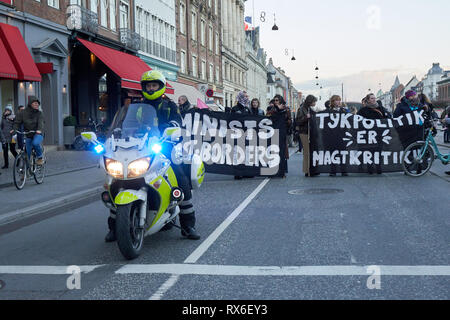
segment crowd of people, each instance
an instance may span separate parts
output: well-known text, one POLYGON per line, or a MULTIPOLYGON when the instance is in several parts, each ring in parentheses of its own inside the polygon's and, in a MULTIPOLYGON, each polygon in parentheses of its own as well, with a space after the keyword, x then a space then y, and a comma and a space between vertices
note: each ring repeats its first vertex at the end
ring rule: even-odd
MULTIPOLYGON (((361 100, 362 106, 358 111, 356 108, 348 108, 342 101, 341 97, 337 95, 332 96, 329 101, 326 101, 323 107, 316 106, 317 98, 312 95, 307 96, 296 116, 295 123, 295 130, 299 139, 299 151, 303 148, 303 171, 306 177, 313 177, 320 174, 311 173, 310 162, 309 137, 309 120, 312 114, 320 112, 349 113, 356 114, 368 119, 381 119, 396 118, 415 111, 424 111, 431 118, 437 119, 438 117, 429 98, 424 94, 418 94, 412 90, 408 90, 395 109, 393 115, 383 106, 381 101, 376 99, 376 97, 372 92, 361 100)), ((444 142, 448 142, 450 122, 450 107, 448 107, 441 116, 442 123, 447 126, 444 136, 444 142)), ((373 165, 368 168, 368 174, 382 174, 381 167, 373 165)), ((330 176, 337 176, 332 165, 330 176)), ((343 172, 342 175, 347 177, 347 173, 343 172)), ((450 174, 450 171, 445 173, 450 174)))

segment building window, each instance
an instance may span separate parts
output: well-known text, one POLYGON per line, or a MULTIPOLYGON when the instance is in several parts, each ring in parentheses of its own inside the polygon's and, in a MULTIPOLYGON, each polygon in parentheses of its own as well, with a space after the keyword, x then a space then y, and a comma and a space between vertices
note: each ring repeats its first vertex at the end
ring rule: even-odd
POLYGON ((206 37, 205 36, 205 31, 206 33, 205 26, 206 28, 205 24, 205 20, 202 19, 201 22, 201 31, 200 29, 201 35, 201 45, 204 46, 205 46, 206 37))
POLYGON ((116 0, 109 0, 110 5, 109 9, 110 17, 110 29, 115 31, 116 29, 116 0))
POLYGON ((208 47, 210 51, 213 51, 214 38, 213 35, 213 28, 210 24, 209 28, 209 32, 208 37, 209 35, 209 40, 208 47))
POLYGON ((208 0, 208 7, 210 7, 211 9, 212 5, 212 0, 208 0))
POLYGON ((181 49, 180 56, 180 69, 181 73, 186 73, 186 52, 182 50, 181 49))
POLYGON ((218 56, 220 54, 219 49, 219 33, 216 33, 215 44, 215 52, 218 56))
POLYGON ((217 17, 218 14, 218 0, 214 0, 214 12, 217 17))
POLYGON ((100 22, 103 27, 107 28, 107 11, 108 1, 106 0, 100 0, 100 22))
POLYGON ((202 80, 206 80, 206 61, 204 60, 202 60, 201 65, 201 78, 202 80))
POLYGON ((129 28, 129 9, 128 0, 121 0, 120 3, 120 28, 129 28))
POLYGON ((90 3, 90 10, 95 13, 99 12, 98 11, 98 0, 91 0, 90 3))
POLYGON ((191 36, 192 40, 197 40, 197 16, 195 12, 192 12, 191 15, 191 36))
POLYGON ((198 71, 197 62, 197 57, 193 55, 192 58, 192 73, 193 77, 197 77, 198 75, 197 69, 198 71))
POLYGON ((56 9, 59 9, 59 0, 48 0, 48 6, 52 7, 56 9))
POLYGON ((211 64, 209 66, 209 81, 210 83, 214 83, 214 66, 215 65, 211 64))
POLYGON ((216 83, 220 83, 220 69, 217 65, 216 67, 215 80, 216 83))
MULTIPOLYGON (((86 8, 86 0, 70 0, 70 4, 80 5, 81 6, 85 8, 86 8)), ((48 0, 48 4, 50 7, 50 2, 58 2, 58 9, 59 7, 59 0, 52 0, 54 1, 48 0)), ((37 2, 41 2, 40 0, 37 2)), ((55 7, 54 5, 53 7, 55 7)))
POLYGON ((185 4, 181 2, 180 5, 180 33, 185 34, 186 34, 186 18, 185 20, 186 14, 186 9, 185 4))

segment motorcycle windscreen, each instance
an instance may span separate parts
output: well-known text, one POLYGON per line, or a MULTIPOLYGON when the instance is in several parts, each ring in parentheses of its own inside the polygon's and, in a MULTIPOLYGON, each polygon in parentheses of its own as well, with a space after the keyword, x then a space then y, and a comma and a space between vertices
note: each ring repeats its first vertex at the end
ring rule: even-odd
POLYGON ((152 105, 140 103, 141 104, 132 104, 122 107, 115 115, 111 129, 111 133, 114 133, 115 137, 118 133, 121 139, 131 138, 142 138, 147 132, 150 136, 159 137, 160 135, 158 125, 158 121, 156 109, 152 105))

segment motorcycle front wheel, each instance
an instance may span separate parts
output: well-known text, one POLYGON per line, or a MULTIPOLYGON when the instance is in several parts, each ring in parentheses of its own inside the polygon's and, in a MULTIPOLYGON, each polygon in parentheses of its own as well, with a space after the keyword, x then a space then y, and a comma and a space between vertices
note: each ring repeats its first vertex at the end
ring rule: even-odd
POLYGON ((118 207, 116 214, 116 236, 119 249, 124 257, 129 260, 135 259, 139 256, 143 246, 144 233, 144 229, 139 227, 139 213, 140 207, 139 203, 135 202, 134 203, 118 207))

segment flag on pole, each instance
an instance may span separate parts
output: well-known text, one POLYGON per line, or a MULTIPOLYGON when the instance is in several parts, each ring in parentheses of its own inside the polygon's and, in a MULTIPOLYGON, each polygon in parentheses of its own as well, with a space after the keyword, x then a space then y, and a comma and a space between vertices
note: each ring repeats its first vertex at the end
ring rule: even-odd
POLYGON ((251 16, 247 16, 244 18, 245 24, 245 31, 251 30, 255 30, 254 29, 252 25, 252 18, 251 16))

